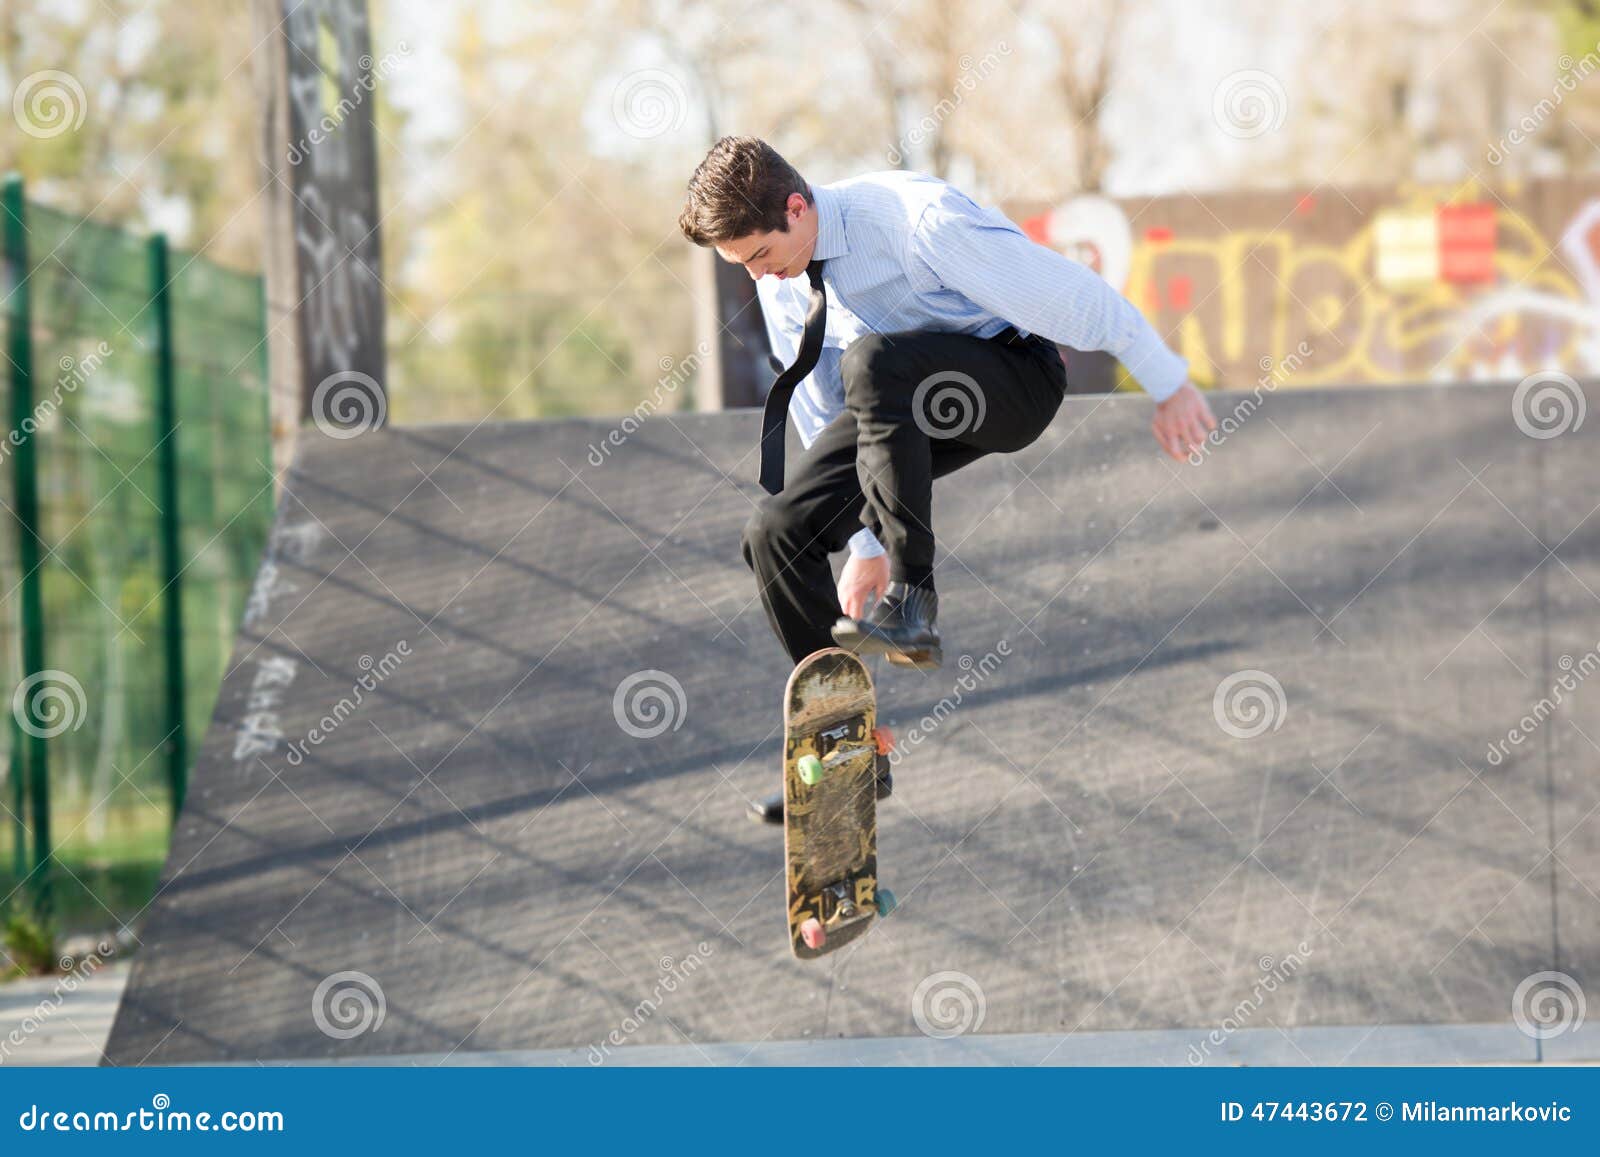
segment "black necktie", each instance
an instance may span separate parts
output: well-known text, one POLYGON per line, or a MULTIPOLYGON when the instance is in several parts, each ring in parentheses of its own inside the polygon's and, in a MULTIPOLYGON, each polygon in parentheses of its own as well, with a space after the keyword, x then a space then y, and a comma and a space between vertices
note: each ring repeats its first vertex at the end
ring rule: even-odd
POLYGON ((759 481, 768 494, 777 494, 783 489, 786 420, 791 397, 796 387, 815 367, 823 346, 826 318, 826 294, 822 279, 822 260, 812 260, 805 271, 812 289, 796 361, 778 376, 770 388, 764 406, 760 452, 759 481))

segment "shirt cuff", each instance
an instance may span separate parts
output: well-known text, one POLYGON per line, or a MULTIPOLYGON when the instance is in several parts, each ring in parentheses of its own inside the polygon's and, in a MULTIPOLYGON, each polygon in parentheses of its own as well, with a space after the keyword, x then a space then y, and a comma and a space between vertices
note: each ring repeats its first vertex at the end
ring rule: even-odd
POLYGON ((863 558, 872 558, 881 556, 886 553, 884 548, 870 528, 864 528, 849 538, 849 549, 854 557, 863 558))
POLYGON ((1133 343, 1117 358, 1146 392, 1158 402, 1166 400, 1188 381, 1189 371, 1187 360, 1170 349, 1153 327, 1147 324, 1142 326, 1133 343))

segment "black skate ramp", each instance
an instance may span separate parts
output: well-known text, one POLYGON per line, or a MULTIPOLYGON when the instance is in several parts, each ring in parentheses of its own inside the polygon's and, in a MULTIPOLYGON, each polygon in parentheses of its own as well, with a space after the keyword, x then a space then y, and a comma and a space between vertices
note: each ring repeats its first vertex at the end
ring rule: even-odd
POLYGON ((882 714, 900 736, 896 794, 882 808, 880 865, 902 908, 857 945, 813 964, 794 961, 786 944, 781 833, 748 822, 745 805, 779 783, 780 696, 787 670, 738 549, 755 498, 756 413, 427 427, 341 439, 305 434, 107 1051, 113 1064, 282 1060, 609 1063, 1412 1061, 1596 1056, 1598 1029, 1542 1029, 1566 988, 1600 990, 1600 471, 1595 418, 1547 438, 1509 384, 1214 395, 1233 433, 1198 467, 1159 455, 1145 398, 1069 399, 1048 434, 1021 454, 987 459, 935 485, 945 668, 926 673, 876 667, 882 714))

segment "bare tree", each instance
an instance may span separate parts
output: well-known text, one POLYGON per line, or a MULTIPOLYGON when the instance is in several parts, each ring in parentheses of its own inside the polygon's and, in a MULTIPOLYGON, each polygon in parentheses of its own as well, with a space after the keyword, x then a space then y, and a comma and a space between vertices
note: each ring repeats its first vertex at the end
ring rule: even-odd
POLYGON ((1068 133, 1077 192, 1103 192, 1107 170, 1114 156, 1114 146, 1104 124, 1105 106, 1120 78, 1120 67, 1127 6, 1124 0, 1103 0, 1086 20, 1081 10, 1067 18, 1052 6, 1041 6, 1038 19, 1059 60, 1053 86, 1061 99, 1070 122, 1068 133))
POLYGON ((1295 77, 1296 131, 1288 141, 1281 173, 1288 178, 1344 183, 1454 180, 1473 175, 1505 177, 1527 175, 1548 166, 1549 147, 1566 115, 1559 109, 1541 127, 1538 140, 1510 150, 1504 147, 1507 131, 1549 94, 1555 80, 1556 34, 1548 5, 1542 0, 1519 5, 1488 0, 1418 0, 1401 12, 1381 0, 1358 0, 1337 12, 1304 46, 1305 64, 1295 77))
MULTIPOLYGON (((874 6, 866 0, 840 0, 841 4, 865 33, 860 43, 873 81, 875 99, 881 110, 886 139, 898 142, 904 136, 901 124, 902 107, 907 97, 909 85, 902 73, 904 58, 904 51, 883 33, 881 6, 874 6)), ((889 157, 892 167, 907 168, 907 159, 902 148, 890 148, 889 157)))

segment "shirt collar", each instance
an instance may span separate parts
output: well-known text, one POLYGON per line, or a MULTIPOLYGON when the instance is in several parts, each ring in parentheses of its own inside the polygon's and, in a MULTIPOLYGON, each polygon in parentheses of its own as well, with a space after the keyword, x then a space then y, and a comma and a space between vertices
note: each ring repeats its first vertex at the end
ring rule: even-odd
POLYGON ((848 249, 844 215, 843 196, 836 191, 823 186, 812 186, 813 201, 818 215, 818 233, 813 255, 813 260, 826 260, 847 255, 848 249))

